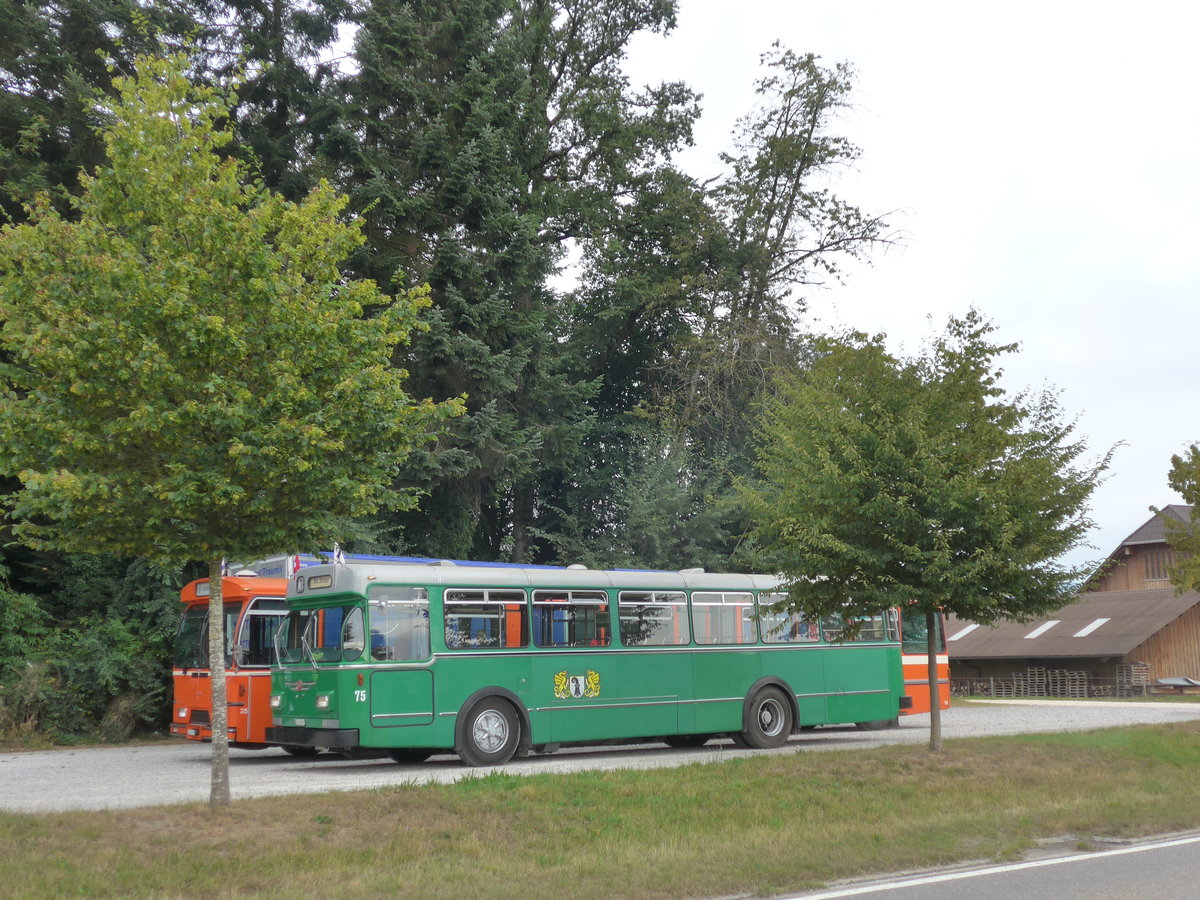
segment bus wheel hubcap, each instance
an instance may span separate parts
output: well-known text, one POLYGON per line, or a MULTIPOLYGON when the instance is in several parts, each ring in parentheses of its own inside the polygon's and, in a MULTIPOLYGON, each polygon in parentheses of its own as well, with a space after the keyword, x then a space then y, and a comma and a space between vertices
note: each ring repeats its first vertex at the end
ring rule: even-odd
POLYGON ((475 743, 482 750, 489 753, 496 752, 505 745, 508 739, 508 721, 498 710, 488 709, 475 719, 472 732, 475 743))
POLYGON ((781 710, 776 702, 772 700, 768 700, 761 705, 759 712, 759 725, 764 734, 771 736, 777 734, 781 726, 782 720, 781 710))

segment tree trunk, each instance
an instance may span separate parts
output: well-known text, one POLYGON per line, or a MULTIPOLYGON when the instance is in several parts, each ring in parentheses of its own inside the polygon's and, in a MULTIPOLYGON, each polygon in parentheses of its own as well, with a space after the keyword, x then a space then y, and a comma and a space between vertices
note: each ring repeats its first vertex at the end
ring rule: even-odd
POLYGON ((938 753, 942 752, 942 737, 940 695, 940 687, 938 678, 937 655, 940 648, 938 638, 938 615, 936 610, 927 609, 925 614, 927 635, 927 669, 930 707, 930 739, 929 748, 931 752, 938 753))
POLYGON ((533 498, 534 486, 532 482, 527 488, 523 489, 519 487, 513 491, 512 514, 512 536, 513 546, 510 562, 524 564, 530 563, 532 543, 529 527, 533 519, 533 498))
POLYGON ((210 672, 212 747, 210 801, 210 808, 214 811, 230 805, 228 737, 228 712, 225 670, 225 621, 223 603, 223 580, 221 559, 209 560, 208 575, 210 589, 209 604, 209 668, 210 672))

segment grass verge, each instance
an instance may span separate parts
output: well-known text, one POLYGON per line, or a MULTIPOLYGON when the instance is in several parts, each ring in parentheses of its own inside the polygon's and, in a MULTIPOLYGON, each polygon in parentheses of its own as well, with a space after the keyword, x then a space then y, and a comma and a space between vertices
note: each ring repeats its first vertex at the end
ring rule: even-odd
POLYGON ((496 774, 457 783, 243 801, 216 815, 199 805, 92 813, 0 814, 0 897, 370 897, 388 895, 420 898, 678 898, 776 894, 818 886, 830 880, 972 860, 1014 858, 1044 837, 1129 837, 1200 827, 1200 722, 1071 733, 949 741, 940 756, 914 746, 753 757, 668 770, 606 771, 530 778, 496 774))

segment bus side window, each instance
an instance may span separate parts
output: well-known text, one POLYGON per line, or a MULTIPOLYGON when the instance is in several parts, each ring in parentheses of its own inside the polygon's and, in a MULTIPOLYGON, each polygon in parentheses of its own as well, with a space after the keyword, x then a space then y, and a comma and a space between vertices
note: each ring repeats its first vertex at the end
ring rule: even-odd
POLYGON ((662 646, 687 644, 690 640, 690 630, 688 624, 686 593, 682 592, 621 591, 618 598, 618 614, 621 643, 626 646, 662 646))
POLYGON ((763 641, 767 643, 780 643, 813 642, 819 640, 819 631, 816 623, 805 620, 800 614, 789 612, 783 609, 773 611, 769 608, 787 601, 787 594, 763 594, 759 595, 759 600, 763 641))
POLYGON ((696 592, 692 594, 692 611, 696 643, 709 644, 747 644, 756 643, 758 639, 753 600, 753 594, 738 592, 696 592))
POLYGON ((527 646, 526 607, 524 593, 519 591, 487 590, 457 591, 446 591, 444 598, 445 642, 448 649, 482 649, 520 647, 527 646))
POLYGON ((611 645, 610 615, 607 592, 602 591, 535 591, 533 595, 534 644, 541 647, 593 646, 598 647, 611 645))
POLYGON ((842 617, 837 614, 829 614, 821 618, 821 628, 824 641, 828 643, 836 643, 841 641, 844 623, 842 617))
POLYGON ((885 625, 883 616, 876 615, 859 619, 860 627, 855 637, 856 641, 885 641, 886 635, 885 625))
POLYGON ((425 588, 379 586, 370 591, 368 603, 368 616, 371 635, 371 657, 378 660, 415 660, 428 659, 431 653, 429 625, 429 603, 425 588))

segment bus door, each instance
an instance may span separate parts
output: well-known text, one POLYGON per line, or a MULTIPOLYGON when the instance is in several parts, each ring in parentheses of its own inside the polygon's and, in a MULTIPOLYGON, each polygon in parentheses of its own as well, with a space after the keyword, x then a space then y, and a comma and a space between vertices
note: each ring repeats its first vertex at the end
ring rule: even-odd
POLYGON ((692 654, 689 646, 691 638, 686 595, 683 591, 621 591, 618 596, 618 616, 621 645, 625 648, 637 648, 632 652, 623 652, 619 658, 619 675, 623 701, 629 704, 627 716, 636 722, 639 736, 660 736, 693 732, 695 727, 695 704, 680 702, 692 697, 692 654))
POLYGON ((249 602, 238 627, 232 668, 227 673, 227 694, 229 705, 229 728, 235 732, 234 740, 241 743, 265 743, 266 728, 270 726, 272 713, 270 708, 271 678, 270 668, 273 652, 273 635, 287 612, 287 603, 282 597, 256 597, 249 602))
POLYGON ((533 687, 531 694, 534 712, 533 741, 537 743, 555 743, 601 739, 613 733, 628 733, 628 722, 620 703, 621 682, 618 673, 618 655, 605 651, 612 643, 611 616, 607 591, 538 590, 533 592, 532 627, 534 646, 546 651, 535 653, 532 671, 533 687))
POLYGON ((902 689, 898 651, 889 653, 879 644, 897 640, 894 616, 870 616, 862 620, 857 631, 847 631, 845 622, 839 615, 829 615, 821 618, 823 637, 830 645, 824 655, 826 684, 837 687, 828 694, 829 722, 866 722, 892 719, 898 715, 898 696, 902 689))
POLYGON ((741 731, 744 701, 749 688, 762 676, 762 659, 757 647, 758 637, 753 594, 746 592, 710 592, 694 591, 691 596, 694 639, 699 648, 693 657, 696 731, 702 733, 741 731))
MULTIPOLYGON (((372 665, 369 671, 369 684, 364 685, 368 701, 370 729, 392 729, 431 725, 434 720, 434 681, 431 663, 429 603, 425 588, 381 586, 370 591, 367 607, 368 643, 366 652, 372 665)), ((404 738, 375 738, 374 745, 403 746, 392 742, 404 738)))

